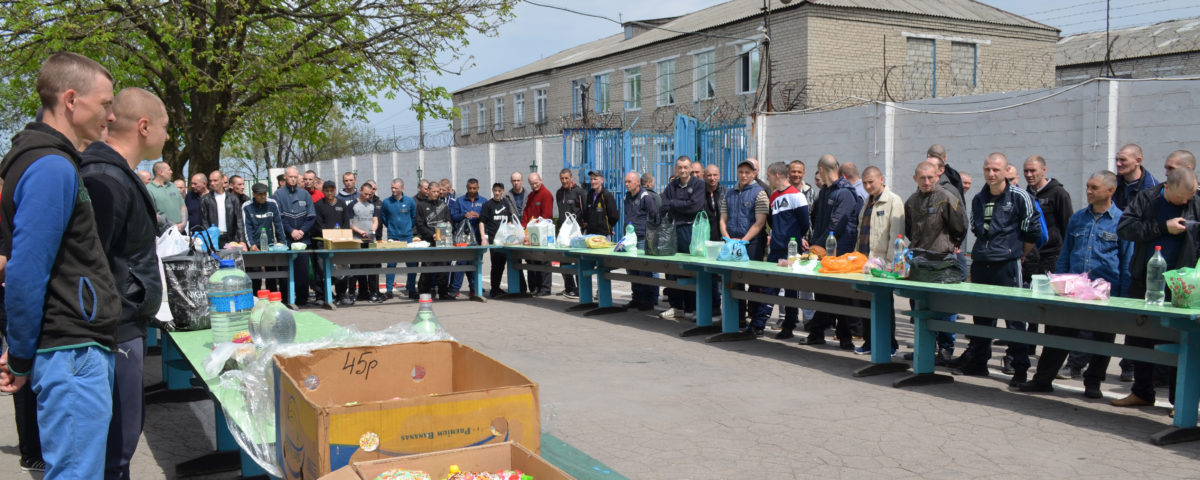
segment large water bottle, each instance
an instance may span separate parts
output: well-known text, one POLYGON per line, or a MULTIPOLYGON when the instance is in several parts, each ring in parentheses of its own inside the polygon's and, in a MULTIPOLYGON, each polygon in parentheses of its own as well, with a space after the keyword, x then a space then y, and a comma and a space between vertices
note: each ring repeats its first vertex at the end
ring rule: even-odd
POLYGON ((798 259, 799 255, 799 245, 795 238, 796 237, 791 237, 788 244, 787 249, 787 261, 789 266, 795 265, 798 259))
POLYGON ((419 303, 419 309, 412 327, 414 332, 427 335, 436 335, 444 332, 444 330, 438 321, 432 307, 432 299, 431 294, 420 294, 419 303))
POLYGON ((838 253, 837 250, 837 240, 834 235, 833 231, 830 231, 825 242, 826 255, 832 257, 836 257, 838 253))
POLYGON ((251 281, 244 271, 237 269, 234 259, 220 260, 220 269, 209 278, 207 286, 207 294, 210 305, 213 344, 232 341, 235 335, 248 329, 250 314, 254 304, 251 281))
POLYGON ((905 252, 907 249, 907 242, 905 242, 902 235, 897 235, 896 239, 893 242, 893 246, 892 271, 899 274, 903 275, 908 266, 905 258, 905 252))
POLYGON ((256 298, 254 306, 251 311, 248 327, 252 342, 256 345, 262 345, 263 343, 261 324, 263 314, 270 303, 269 298, 271 293, 267 290, 259 290, 256 294, 256 298))
POLYGON ((295 341, 296 331, 296 325, 293 312, 282 303, 282 294, 278 292, 270 292, 270 302, 263 313, 260 328, 264 346, 287 344, 295 341))
POLYGON ((1161 253, 1161 246, 1156 246, 1154 254, 1147 264, 1146 275, 1146 282, 1145 301, 1147 305, 1152 305, 1156 306, 1164 304, 1165 296, 1165 279, 1164 274, 1167 268, 1166 262, 1161 253))
POLYGON ((265 227, 260 228, 260 236, 259 234, 258 244, 259 250, 264 252, 268 250, 270 245, 269 238, 266 231, 265 227))

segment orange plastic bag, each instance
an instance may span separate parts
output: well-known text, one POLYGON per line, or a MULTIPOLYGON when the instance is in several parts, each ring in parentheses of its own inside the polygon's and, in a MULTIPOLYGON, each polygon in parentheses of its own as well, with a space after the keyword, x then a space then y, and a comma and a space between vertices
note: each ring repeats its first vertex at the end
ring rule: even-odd
POLYGON ((868 259, 866 255, 856 252, 853 252, 834 257, 826 257, 821 260, 821 267, 818 273, 861 273, 868 259))

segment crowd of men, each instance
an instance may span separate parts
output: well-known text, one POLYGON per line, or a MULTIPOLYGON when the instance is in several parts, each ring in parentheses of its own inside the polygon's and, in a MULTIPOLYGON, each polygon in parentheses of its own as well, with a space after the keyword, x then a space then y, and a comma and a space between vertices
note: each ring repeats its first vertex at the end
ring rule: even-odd
MULTIPOLYGON (((434 240, 443 221, 485 245, 506 221, 527 225, 534 219, 576 220, 584 234, 620 235, 622 211, 644 250, 648 230, 672 221, 677 250, 687 252, 698 212, 707 213, 710 240, 741 239, 751 259, 772 262, 786 257, 793 238, 805 250, 829 242, 829 256, 853 251, 887 259, 896 253, 893 239, 902 235, 913 252, 913 280, 1022 286, 1039 273, 1085 273, 1111 282, 1113 295, 1139 298, 1146 292, 1146 261, 1159 250, 1171 269, 1194 265, 1200 252, 1200 206, 1193 153, 1178 149, 1165 157, 1166 182, 1160 183, 1142 166, 1143 152, 1135 143, 1123 146, 1115 157, 1117 172, 1095 171, 1086 182, 1086 206, 1075 211, 1070 194, 1048 174, 1048 160, 1034 154, 1022 163, 1026 187, 1019 187, 1018 170, 1002 152, 980 159, 986 185, 970 197, 971 178, 950 167, 946 148, 934 144, 912 174, 918 190, 903 198, 875 166, 859 169, 828 154, 817 159, 813 186, 805 182, 805 162, 771 163, 761 174, 754 158, 738 163, 736 185, 722 187, 720 168, 678 157, 673 176, 657 192, 653 176, 631 170, 624 177, 625 194, 619 199, 604 186, 604 175, 593 170, 581 185, 570 170, 559 171, 559 188, 553 194, 538 173, 510 175, 510 187, 496 182, 484 200, 477 179, 467 180, 465 193, 458 197, 448 180, 419 182, 416 196, 406 196, 402 179, 391 180, 389 195, 379 196, 377 185, 345 172, 341 186, 289 167, 272 196, 266 184, 253 184, 247 197, 245 179, 216 172, 194 174, 186 185, 165 162, 137 172, 139 162, 161 157, 169 120, 163 102, 150 91, 127 87, 114 95, 113 77, 100 63, 76 54, 58 53, 44 61, 35 84, 42 106, 38 118, 16 135, 0 166, 0 273, 6 277, 3 316, 7 347, 0 359, 0 389, 14 396, 21 468, 44 471, 51 478, 127 478, 143 420, 142 369, 146 326, 163 299, 155 246, 160 231, 216 228, 221 246, 237 241, 253 251, 275 244, 311 243, 328 229, 349 229, 360 242, 434 240)), ((1036 347, 1009 342, 1002 365, 1012 387, 1025 392, 1051 391, 1053 379, 1083 375, 1087 398, 1100 398, 1109 358, 1045 347, 1035 369, 1029 358, 1036 347)), ((871 335, 867 324, 854 316, 786 308, 777 339, 792 338, 798 328, 807 331, 800 344, 823 345, 830 327, 842 349, 869 353, 870 341, 856 348, 852 339, 871 335)), ((1153 405, 1156 387, 1166 385, 1173 400, 1174 371, 1135 360, 1122 363, 1121 379, 1133 382, 1132 393, 1112 403, 1119 406, 1153 405)), ((937 361, 959 375, 987 375, 993 340, 972 336, 964 353, 954 358, 954 336, 939 334, 937 361)), ((387 275, 382 292, 378 277, 339 278, 334 287, 339 304, 393 299, 394 275, 387 275)), ((447 301, 458 297, 464 274, 409 274, 404 286, 410 299, 427 292, 447 301)), ((773 311, 771 303, 743 302, 738 307, 747 340, 762 336, 773 311)), ((665 319, 695 319, 696 294, 667 288, 665 319)), ((635 282, 629 308, 650 311, 659 303, 659 287, 635 282)), ((296 275, 296 307, 321 303, 323 285, 296 275)), ((551 296, 551 275, 532 271, 517 280, 520 292, 551 296)), ((499 296, 507 260, 501 248, 490 251, 490 295, 499 296)), ((1114 334, 1047 326, 1047 333, 1113 342, 1114 334)), ((854 300, 787 290, 782 295, 852 305, 854 300)), ((297 255, 294 271, 322 270, 308 255, 297 255)), ((561 295, 577 297, 578 283, 568 274, 561 295)), ((1157 340, 1127 336, 1126 344, 1151 348, 1157 340)), ((1038 328, 1011 317, 1005 327, 1018 330, 1038 328)), ((741 286, 770 295, 782 294, 770 286, 741 286)), ((974 317, 975 324, 996 325, 997 319, 974 317)), ((651 278, 654 272, 629 272, 651 278)))

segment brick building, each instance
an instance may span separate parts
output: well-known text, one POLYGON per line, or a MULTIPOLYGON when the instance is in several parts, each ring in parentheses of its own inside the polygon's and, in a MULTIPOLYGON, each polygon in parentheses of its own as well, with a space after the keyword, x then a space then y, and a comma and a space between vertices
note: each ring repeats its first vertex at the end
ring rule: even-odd
POLYGON ((712 122, 732 121, 756 112, 840 108, 871 99, 895 101, 1049 87, 1054 85, 1054 50, 1059 30, 972 0, 793 0, 770 0, 770 11, 763 9, 764 0, 735 0, 679 17, 628 22, 621 33, 571 48, 454 92, 452 100, 462 115, 455 122, 455 144, 464 145, 559 133, 565 128, 589 127, 670 130, 677 112, 712 122))
POLYGON ((1056 75, 1058 85, 1071 85, 1096 77, 1137 78, 1149 78, 1200 75, 1200 18, 1190 18, 1115 30, 1086 33, 1065 37, 1060 41, 1056 50, 1056 75), (1111 65, 1111 72, 1105 62, 1106 54, 1111 65), (1111 53, 1104 47, 1111 42, 1111 53))

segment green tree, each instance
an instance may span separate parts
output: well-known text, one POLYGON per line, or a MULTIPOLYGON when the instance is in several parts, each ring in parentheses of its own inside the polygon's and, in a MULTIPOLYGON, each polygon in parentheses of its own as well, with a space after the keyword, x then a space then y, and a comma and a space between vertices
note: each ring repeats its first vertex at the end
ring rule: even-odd
MULTIPOLYGON (((178 172, 190 160, 190 172, 209 171, 218 167, 224 141, 235 137, 252 138, 263 125, 319 125, 334 105, 347 116, 360 118, 379 107, 371 99, 381 92, 412 96, 418 118, 451 118, 455 110, 445 104, 450 92, 434 83, 436 77, 462 60, 458 52, 472 32, 494 36, 497 26, 511 19, 515 0, 370 0, 348 1, 326 0, 159 0, 14 0, 0 3, 0 101, 21 107, 0 113, 0 126, 9 126, 31 116, 38 103, 32 84, 42 60, 55 51, 74 51, 98 60, 113 72, 117 86, 145 86, 159 95, 167 105, 171 136, 163 157, 178 172)), ((291 137, 320 141, 320 132, 311 128, 291 131, 291 137)))

